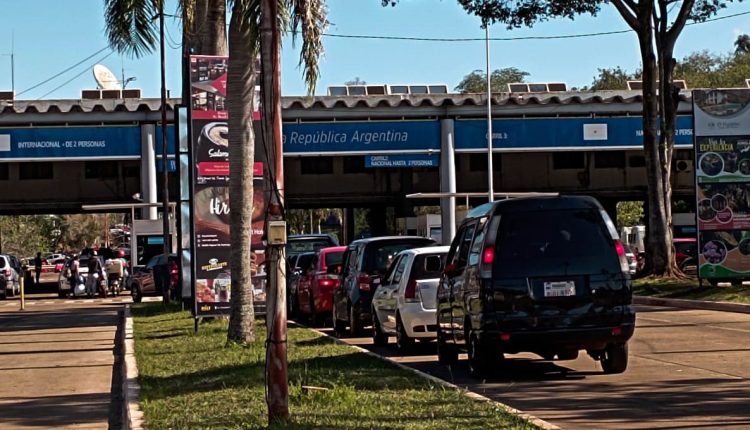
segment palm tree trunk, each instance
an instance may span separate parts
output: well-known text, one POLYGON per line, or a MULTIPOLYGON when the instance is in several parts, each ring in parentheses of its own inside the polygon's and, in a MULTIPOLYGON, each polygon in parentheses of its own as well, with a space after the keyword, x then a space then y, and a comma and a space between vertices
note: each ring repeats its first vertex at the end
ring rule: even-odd
POLYGON ((232 252, 230 260, 231 274, 231 309, 228 333, 228 341, 246 344, 254 341, 254 315, 251 270, 251 246, 253 199, 253 187, 254 137, 252 118, 253 93, 255 88, 255 63, 256 53, 253 48, 254 44, 247 23, 242 20, 242 13, 237 12, 242 6, 240 1, 235 1, 229 29, 229 55, 231 59, 229 64, 227 86, 227 103, 229 115, 230 180, 229 184, 231 235, 230 239, 232 252))

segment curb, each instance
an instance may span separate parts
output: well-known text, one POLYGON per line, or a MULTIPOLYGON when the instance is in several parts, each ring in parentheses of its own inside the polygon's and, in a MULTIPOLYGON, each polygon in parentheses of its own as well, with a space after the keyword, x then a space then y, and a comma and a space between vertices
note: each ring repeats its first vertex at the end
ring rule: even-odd
POLYGON ((706 310, 741 313, 750 313, 750 305, 737 303, 725 302, 716 302, 695 300, 679 299, 660 298, 645 296, 633 296, 633 304, 671 307, 680 308, 706 310))
POLYGON ((479 394, 468 390, 429 374, 423 372, 392 360, 390 358, 379 355, 361 347, 347 343, 336 337, 316 329, 305 326, 300 326, 316 332, 323 336, 329 337, 339 344, 351 347, 358 351, 373 357, 392 364, 404 370, 408 371, 438 384, 444 387, 461 391, 467 397, 474 400, 484 401, 496 405, 511 414, 526 420, 544 430, 562 430, 561 428, 545 421, 541 419, 479 394))
POLYGON ((140 387, 138 380, 138 370, 134 351, 133 322, 130 306, 126 305, 124 310, 125 326, 122 349, 124 357, 121 370, 123 383, 122 387, 123 411, 125 428, 132 430, 143 430, 143 413, 138 402, 140 387))

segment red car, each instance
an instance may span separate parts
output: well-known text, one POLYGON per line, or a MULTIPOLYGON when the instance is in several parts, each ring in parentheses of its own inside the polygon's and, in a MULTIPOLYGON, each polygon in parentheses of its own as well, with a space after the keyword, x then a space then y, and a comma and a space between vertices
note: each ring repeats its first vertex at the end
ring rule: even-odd
POLYGON ((673 243, 675 250, 675 259, 679 268, 684 271, 688 265, 697 265, 697 243, 696 238, 674 238, 673 243))
POLYGON ((346 246, 322 248, 312 260, 310 266, 304 269, 299 278, 296 292, 298 306, 300 314, 308 316, 314 326, 323 315, 331 315, 333 300, 333 291, 339 284, 339 278, 338 273, 341 266, 343 255, 347 248, 346 246))

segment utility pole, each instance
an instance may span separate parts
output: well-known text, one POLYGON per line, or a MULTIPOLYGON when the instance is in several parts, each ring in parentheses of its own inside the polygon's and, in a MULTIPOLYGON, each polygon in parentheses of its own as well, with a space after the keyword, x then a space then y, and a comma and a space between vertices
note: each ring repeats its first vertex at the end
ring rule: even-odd
MULTIPOLYGON (((165 52, 165 26, 164 1, 159 1, 159 8, 160 46, 160 67, 161 89, 161 132, 162 154, 161 164, 162 168, 162 204, 163 212, 162 216, 163 226, 163 253, 169 255, 171 250, 170 245, 169 197, 168 174, 168 151, 167 128, 167 102, 165 52)), ((162 291, 165 303, 169 301, 169 292, 165 285, 162 291)))
POLYGON ((486 47, 486 60, 487 94, 487 144, 488 158, 487 162, 488 170, 488 201, 490 202, 494 201, 493 160, 492 112, 492 99, 491 80, 490 57, 489 24, 490 23, 485 24, 486 47))
MULTIPOLYGON (((261 0, 261 39, 262 99, 263 108, 262 115, 264 144, 271 155, 269 160, 270 182, 269 220, 283 221, 283 192, 284 188, 283 169, 283 157, 281 121, 280 44, 280 35, 278 25, 278 0, 261 0)), ((269 424, 289 419, 288 395, 287 330, 285 266, 285 245, 269 244, 266 250, 269 259, 268 283, 270 290, 267 295, 267 314, 268 336, 266 360, 267 378, 267 399, 269 424)))

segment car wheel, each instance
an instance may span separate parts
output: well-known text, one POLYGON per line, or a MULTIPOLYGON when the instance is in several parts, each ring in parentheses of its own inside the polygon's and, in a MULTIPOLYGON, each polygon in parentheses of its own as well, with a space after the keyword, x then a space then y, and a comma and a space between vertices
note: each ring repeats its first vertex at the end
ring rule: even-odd
POLYGON ((565 361, 570 360, 574 360, 578 358, 579 352, 578 350, 563 350, 565 351, 560 351, 556 354, 557 356, 557 360, 565 361))
POLYGON ((475 334, 471 334, 469 339, 468 348, 468 356, 469 372, 472 377, 481 378, 487 376, 490 372, 492 368, 492 360, 494 357, 492 356, 490 348, 482 345, 475 334))
POLYGON ((65 291, 59 290, 58 293, 58 297, 61 298, 65 298, 67 297, 67 293, 63 292, 65 291))
POLYGON ((382 330, 382 328, 376 313, 373 308, 373 332, 372 330, 373 344, 376 346, 388 346, 388 336, 382 330))
POLYGON ((317 327, 318 323, 318 319, 316 313, 316 311, 314 305, 314 299, 312 295, 310 295, 309 306, 310 311, 310 315, 309 318, 311 327, 317 327))
POLYGON ((399 313, 397 314, 396 325, 396 341, 397 347, 400 353, 406 354, 412 351, 414 347, 414 339, 408 336, 401 318, 399 313))
POLYGON ((342 321, 338 317, 336 311, 336 305, 334 304, 332 312, 332 323, 334 334, 338 337, 342 337, 345 333, 345 326, 342 321))
POLYGON ((353 305, 350 304, 349 309, 349 322, 350 334, 353 338, 359 335, 361 331, 361 325, 359 320, 359 316, 356 312, 353 305))
POLYGON ((132 285, 131 289, 132 297, 134 303, 140 303, 142 300, 142 295, 140 289, 137 285, 132 285))
POLYGON ((605 350, 601 362, 602 368, 606 374, 617 374, 622 373, 627 369, 628 361, 628 343, 616 343, 614 344, 609 344, 605 350))
POLYGON ((7 298, 7 291, 3 290, 0 294, 0 300, 6 300, 7 298))
POLYGON ((437 336, 437 354, 439 363, 445 365, 453 365, 457 362, 458 358, 458 354, 456 349, 454 345, 450 345, 446 343, 444 334, 438 325, 437 336))

